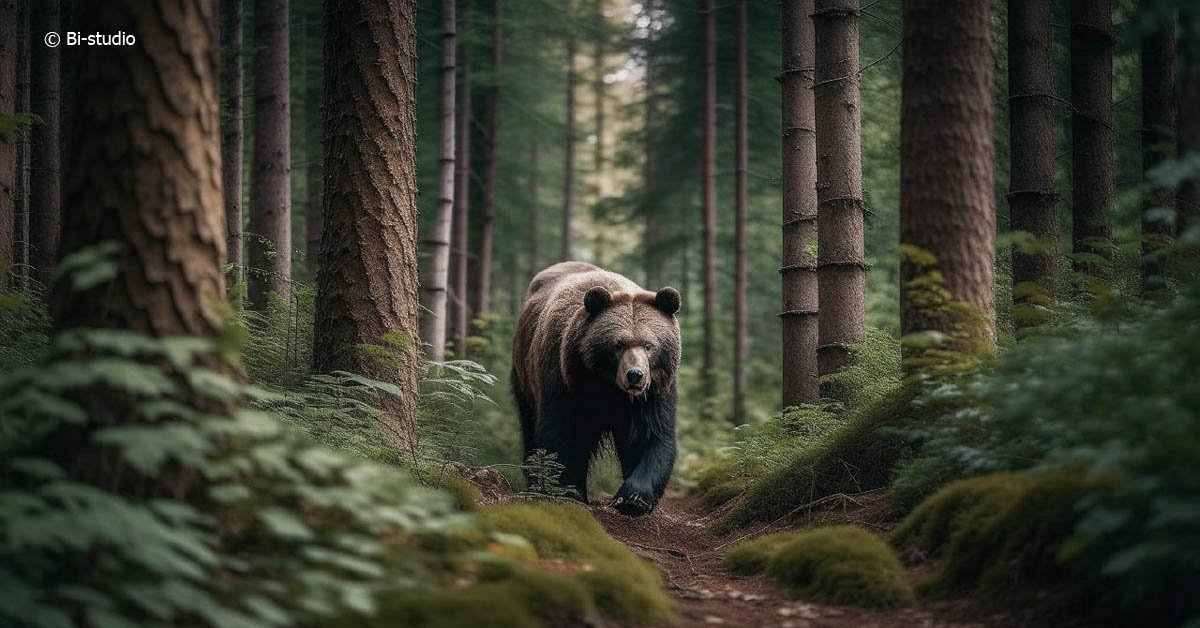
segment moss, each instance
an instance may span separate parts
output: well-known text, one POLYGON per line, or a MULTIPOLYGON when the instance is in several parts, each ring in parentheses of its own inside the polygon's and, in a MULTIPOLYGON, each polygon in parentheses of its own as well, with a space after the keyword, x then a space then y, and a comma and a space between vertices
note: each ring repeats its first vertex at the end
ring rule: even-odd
POLYGON ((786 515, 797 508, 818 498, 840 492, 852 493, 884 487, 890 479, 894 465, 909 454, 909 448, 905 440, 893 431, 878 428, 898 426, 906 422, 914 412, 912 402, 919 390, 917 383, 909 383, 876 401, 852 412, 843 427, 816 443, 796 453, 788 463, 754 483, 748 490, 743 501, 713 527, 718 534, 727 533, 755 521, 770 521, 786 515))
POLYGON ((609 536, 587 510, 574 504, 558 503, 513 503, 484 509, 479 512, 485 527, 489 532, 520 535, 529 540, 540 559, 562 560, 570 567, 564 570, 562 578, 583 585, 599 611, 612 618, 637 623, 668 621, 672 618, 670 603, 663 591, 660 574, 654 566, 638 557, 627 548, 609 536))
POLYGON ((443 471, 429 474, 423 474, 419 476, 428 487, 444 489, 451 494, 461 509, 469 511, 477 510, 482 494, 478 488, 469 481, 450 471, 443 471))
POLYGON ((983 598, 1006 604, 1027 599, 1031 600, 1048 589, 1055 590, 1059 610, 1082 608, 1084 601, 1097 590, 1099 565, 1090 565, 1062 551, 1074 533, 1079 516, 1076 506, 1081 498, 1103 488, 1101 484, 1076 474, 1063 472, 1038 476, 999 474, 959 481, 928 497, 897 529, 892 540, 896 546, 910 546, 945 555, 937 575, 921 585, 921 593, 936 596, 979 591, 983 598))
POLYGON ((943 550, 954 532, 968 523, 993 516, 1010 507, 1025 494, 1032 481, 1026 476, 1015 474, 996 474, 954 482, 921 503, 897 528, 892 534, 891 541, 898 548, 912 547, 933 555, 943 550))
POLYGON ((706 507, 712 509, 723 505, 744 492, 750 484, 750 479, 744 476, 736 475, 733 470, 733 458, 723 457, 716 460, 703 468, 697 477, 696 484, 692 493, 700 498, 706 507))
POLYGON ((787 588, 794 597, 812 602, 870 608, 897 608, 911 606, 916 601, 913 589, 906 580, 903 566, 889 546, 873 534, 855 526, 831 526, 797 533, 777 550, 765 566, 767 575, 787 588))
POLYGON ((723 560, 724 568, 737 575, 755 575, 763 572, 770 560, 781 547, 796 537, 795 531, 765 535, 737 544, 727 552, 723 560))

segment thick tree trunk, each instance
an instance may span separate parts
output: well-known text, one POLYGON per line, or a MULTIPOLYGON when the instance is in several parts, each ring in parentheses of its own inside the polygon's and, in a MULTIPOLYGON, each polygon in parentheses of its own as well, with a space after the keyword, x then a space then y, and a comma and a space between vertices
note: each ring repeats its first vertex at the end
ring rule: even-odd
POLYGON ((52 308, 57 328, 90 327, 128 329, 154 336, 215 336, 223 326, 218 304, 224 297, 225 232, 220 163, 217 14, 214 2, 160 2, 156 10, 148 10, 144 1, 118 0, 86 4, 79 22, 100 32, 136 32, 139 45, 113 48, 99 55, 85 47, 70 50, 78 81, 73 95, 78 117, 70 143, 66 197, 70 227, 62 233, 64 255, 107 241, 119 243, 116 279, 80 292, 65 280, 55 286, 52 308))
POLYGON ((783 377, 782 404, 784 408, 817 401, 820 396, 818 373, 818 279, 816 254, 818 210, 816 191, 817 173, 813 83, 815 55, 814 25, 810 17, 813 11, 813 0, 783 0, 783 72, 781 76, 783 121, 782 164, 783 179, 782 220, 782 306, 783 377))
POLYGON ((734 314, 734 374, 732 421, 735 426, 745 424, 745 375, 747 290, 745 236, 747 184, 747 35, 746 0, 738 0, 736 7, 735 42, 735 170, 734 314))
MULTIPOLYGON (((15 271, 13 275, 21 288, 29 288, 29 278, 30 249, 29 240, 30 148, 31 130, 23 125, 18 131, 14 180, 13 262, 15 271)), ((30 9, 28 0, 17 0, 17 25, 18 33, 15 90, 15 111, 28 113, 30 108, 30 9)))
POLYGON ((243 158, 244 138, 243 121, 244 117, 243 38, 243 0, 227 0, 221 28, 222 49, 221 76, 223 84, 224 110, 221 121, 222 175, 227 241, 227 254, 230 267, 226 280, 228 286, 244 283, 245 279, 243 252, 243 158))
POLYGON ((291 176, 288 0, 257 0, 255 11, 254 43, 256 51, 254 63, 255 89, 253 168, 251 187, 247 277, 251 305, 256 308, 265 307, 268 293, 274 292, 284 299, 290 299, 291 263, 291 176))
POLYGON ((716 313, 716 273, 715 269, 716 243, 716 116, 715 108, 716 94, 716 9, 714 0, 705 0, 702 108, 702 132, 703 138, 702 169, 702 250, 703 284, 704 294, 701 381, 705 394, 711 394, 715 389, 714 325, 716 313))
MULTIPOLYGON (((994 344, 994 248, 995 222, 993 180, 993 56, 989 3, 945 3, 934 0, 905 0, 903 11, 904 46, 901 118, 901 328, 904 335, 925 331, 938 331, 955 340, 956 347, 974 354, 994 344), (944 284, 931 289, 929 282, 944 284)), ((905 358, 914 358, 914 345, 905 344, 905 358)))
MULTIPOLYGON (((0 289, 7 287, 14 256, 13 242, 15 209, 17 158, 17 134, 15 129, 0 137, 0 289)), ((18 12, 16 0, 0 0, 0 118, 11 120, 16 112, 16 78, 18 58, 18 12)))
MULTIPOLYGON (((307 146, 304 207, 305 213, 305 260, 308 280, 315 283, 319 272, 320 245, 323 222, 321 214, 323 179, 321 148, 321 131, 322 123, 320 103, 323 97, 323 81, 319 69, 322 64, 317 61, 318 72, 311 73, 306 70, 303 88, 308 106, 305 121, 304 135, 307 146)), ((319 15, 310 15, 305 26, 305 48, 321 51, 323 44, 322 20, 319 15)), ((304 64, 307 69, 312 62, 313 56, 310 52, 304 55, 304 64)))
POLYGON ((1018 327, 1034 326, 1043 318, 1036 314, 1053 296, 1055 279, 1058 273, 1058 213, 1054 177, 1054 75, 1052 63, 1051 0, 1010 0, 1008 37, 1010 126, 1010 188, 1008 199, 1011 229, 1030 233, 1037 240, 1036 251, 1015 246, 1012 265, 1014 320, 1018 327))
POLYGON ((60 32, 60 0, 39 0, 31 2, 31 39, 37 43, 31 44, 31 78, 31 106, 32 112, 41 118, 41 122, 33 127, 31 146, 30 205, 29 203, 31 261, 40 282, 48 287, 57 261, 61 226, 60 127, 60 47, 46 47, 38 33, 60 32))
POLYGON ((502 58, 502 27, 503 11, 502 0, 494 0, 492 43, 492 80, 487 107, 482 205, 479 250, 479 269, 475 295, 475 311, 479 314, 485 314, 490 310, 491 280, 495 223, 497 162, 500 127, 499 123, 502 58))
POLYGON ((429 356, 432 361, 443 361, 447 330, 447 300, 455 190, 456 106, 455 60, 456 50, 456 0, 442 0, 441 122, 438 205, 433 225, 424 241, 429 253, 424 289, 426 294, 425 303, 429 311, 422 319, 421 335, 424 342, 430 345, 429 356))
MULTIPOLYGON (((1178 111, 1188 112, 1178 118, 1178 152, 1181 157, 1190 154, 1200 155, 1200 117, 1191 112, 1200 111, 1200 7, 1193 3, 1183 3, 1180 8, 1181 31, 1179 41, 1179 76, 1178 111)), ((1200 227, 1200 176, 1195 176, 1181 183, 1177 197, 1179 222, 1178 234, 1185 234, 1191 229, 1200 227)))
POLYGON ((813 14, 815 41, 814 96, 817 162, 818 234, 819 335, 818 362, 821 375, 841 371, 852 362, 851 346, 865 338, 865 284, 866 268, 864 251, 859 70, 858 0, 816 0, 813 14))
POLYGON ((460 47, 458 68, 460 82, 456 115, 456 140, 454 212, 452 247, 453 262, 452 267, 453 285, 450 323, 454 347, 457 357, 464 357, 470 318, 468 284, 470 258, 469 254, 470 184, 471 125, 472 105, 471 80, 472 66, 470 42, 473 0, 463 0, 460 22, 463 37, 457 41, 460 47))
POLYGON ((1071 35, 1072 137, 1073 251, 1077 257, 1073 265, 1076 270, 1102 280, 1111 276, 1114 247, 1110 212, 1114 201, 1112 107, 1112 50, 1114 42, 1110 0, 1071 0, 1071 35))
POLYGON ((1152 186, 1148 176, 1149 171, 1164 161, 1176 157, 1176 21, 1173 17, 1141 42, 1142 96, 1142 136, 1141 141, 1143 181, 1142 216, 1141 220, 1142 238, 1142 287, 1144 295, 1160 292, 1167 287, 1167 256, 1174 243, 1176 225, 1175 214, 1176 192, 1172 187, 1152 186))
POLYGON ((576 73, 576 39, 571 35, 566 41, 567 73, 566 100, 566 130, 564 160, 563 204, 562 214, 560 260, 565 261, 572 259, 572 224, 575 200, 575 142, 576 126, 575 87, 577 78, 576 73))
POLYGON ((399 446, 413 443, 420 371, 418 336, 419 286, 417 271, 417 221, 415 147, 416 37, 413 0, 346 0, 325 4, 324 109, 324 223, 318 288, 313 368, 318 373, 343 370, 362 373, 397 384, 405 396, 389 401, 389 428, 399 446), (364 344, 386 344, 395 350, 399 365, 381 364, 357 348, 364 344))

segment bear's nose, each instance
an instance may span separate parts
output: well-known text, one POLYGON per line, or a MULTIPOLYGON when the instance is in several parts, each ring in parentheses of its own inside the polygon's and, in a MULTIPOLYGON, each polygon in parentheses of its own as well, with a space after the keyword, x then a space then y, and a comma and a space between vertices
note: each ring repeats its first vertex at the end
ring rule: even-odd
POLYGON ((632 369, 627 372, 627 380, 630 384, 637 385, 642 379, 645 373, 640 369, 632 369))

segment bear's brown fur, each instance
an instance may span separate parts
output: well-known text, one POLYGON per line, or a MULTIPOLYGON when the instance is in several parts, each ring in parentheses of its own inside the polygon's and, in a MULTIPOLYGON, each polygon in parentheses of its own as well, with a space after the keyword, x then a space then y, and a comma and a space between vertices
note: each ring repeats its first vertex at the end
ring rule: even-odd
POLYGON ((512 385, 521 419, 525 456, 539 449, 556 453, 565 468, 562 481, 586 501, 587 468, 605 435, 612 435, 625 480, 613 504, 625 514, 638 515, 651 511, 665 488, 675 457, 674 417, 677 373, 681 352, 679 327, 674 315, 680 304, 679 292, 669 287, 655 293, 643 289, 625 277, 582 262, 563 262, 540 272, 531 283, 514 337, 512 385))

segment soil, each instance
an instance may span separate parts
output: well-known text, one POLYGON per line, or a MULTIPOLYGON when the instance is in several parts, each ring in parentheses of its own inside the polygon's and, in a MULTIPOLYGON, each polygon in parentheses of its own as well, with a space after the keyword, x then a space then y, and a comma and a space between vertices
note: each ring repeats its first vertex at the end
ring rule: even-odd
MULTIPOLYGON (((598 501, 591 505, 594 515, 611 535, 662 568, 665 586, 675 603, 680 626, 707 626, 803 628, 886 628, 894 627, 963 628, 993 628, 1023 626, 1027 623, 1008 616, 984 614, 968 600, 928 602, 907 610, 877 611, 819 605, 791 599, 763 577, 739 577, 728 574, 721 566, 724 551, 738 541, 787 527, 782 524, 757 526, 722 538, 709 533, 709 524, 721 513, 703 512, 698 504, 684 497, 667 495, 652 515, 636 519, 622 516, 598 501)), ((856 523, 881 534, 887 532, 892 525, 881 520, 887 497, 883 493, 846 496, 836 507, 811 514, 829 522, 856 523)), ((909 569, 913 582, 928 575, 932 566, 927 562, 909 569)))

